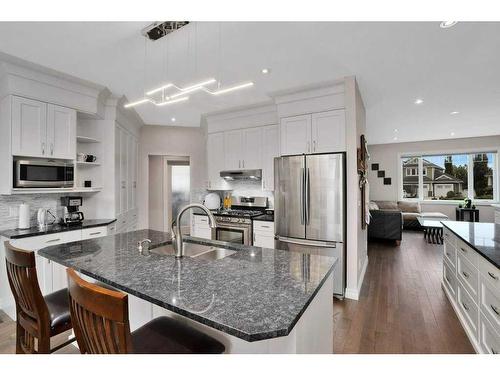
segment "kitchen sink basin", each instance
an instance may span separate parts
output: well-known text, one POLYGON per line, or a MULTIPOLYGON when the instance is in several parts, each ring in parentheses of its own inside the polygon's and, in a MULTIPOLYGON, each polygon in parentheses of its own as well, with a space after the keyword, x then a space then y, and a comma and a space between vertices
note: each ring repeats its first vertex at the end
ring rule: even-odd
POLYGON ((200 259, 211 260, 216 260, 224 258, 236 253, 236 251, 228 249, 222 248, 210 247, 211 250, 208 251, 195 256, 193 256, 200 259))
MULTIPOLYGON (((208 260, 216 260, 224 258, 231 255, 235 253, 236 251, 228 249, 192 243, 184 242, 184 256, 203 259, 208 260)), ((150 249, 150 252, 155 254, 162 255, 175 255, 175 251, 172 244, 169 244, 150 249)))

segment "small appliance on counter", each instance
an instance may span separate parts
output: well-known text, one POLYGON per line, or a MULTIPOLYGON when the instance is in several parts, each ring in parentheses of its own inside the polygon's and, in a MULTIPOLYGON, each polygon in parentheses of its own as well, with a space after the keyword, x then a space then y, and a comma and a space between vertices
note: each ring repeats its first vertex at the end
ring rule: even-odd
POLYGON ((220 208, 221 204, 221 199, 218 193, 210 193, 208 194, 207 194, 204 200, 204 205, 210 210, 217 210, 220 208))
POLYGON ((37 212, 37 220, 38 226, 40 230, 43 230, 47 228, 47 226, 54 224, 56 220, 55 216, 48 209, 44 208, 39 208, 37 212), (49 222, 49 216, 51 216, 53 220, 49 222))
POLYGON ((84 216, 83 212, 79 211, 79 207, 81 206, 83 202, 82 197, 72 196, 67 196, 65 197, 61 197, 61 204, 63 208, 63 213, 61 219, 61 224, 69 226, 72 225, 78 225, 84 220, 84 216))

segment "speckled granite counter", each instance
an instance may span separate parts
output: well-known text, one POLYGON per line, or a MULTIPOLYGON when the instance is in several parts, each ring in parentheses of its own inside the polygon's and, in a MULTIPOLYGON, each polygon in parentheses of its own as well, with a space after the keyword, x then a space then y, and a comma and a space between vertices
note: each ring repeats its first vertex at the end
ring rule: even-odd
POLYGON ((2 236, 11 239, 16 239, 29 237, 49 234, 63 232, 78 230, 95 227, 108 225, 116 221, 116 219, 91 219, 89 220, 85 220, 77 225, 68 226, 57 224, 49 225, 42 230, 38 227, 34 227, 26 229, 12 229, 8 230, 0 231, 0 236, 2 236))
POLYGON ((48 247, 40 250, 38 254, 138 297, 233 336, 249 341, 256 341, 288 335, 333 271, 336 259, 331 257, 246 246, 186 237, 185 241, 219 246, 238 250, 234 255, 214 261, 186 257, 178 260, 171 256, 153 254, 141 255, 137 249, 137 241, 147 237, 152 240, 152 248, 169 242, 170 237, 167 233, 150 230, 140 230, 94 239, 48 247))
POLYGON ((448 221, 443 221, 442 224, 478 252, 482 256, 498 268, 500 268, 500 224, 488 223, 448 221))

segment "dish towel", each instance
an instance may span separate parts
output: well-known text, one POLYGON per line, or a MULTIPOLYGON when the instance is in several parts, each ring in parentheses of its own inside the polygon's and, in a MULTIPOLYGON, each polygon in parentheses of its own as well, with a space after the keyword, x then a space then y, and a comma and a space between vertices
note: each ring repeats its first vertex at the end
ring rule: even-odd
POLYGON ((364 201, 365 207, 365 217, 364 219, 367 225, 369 225, 370 221, 370 201, 369 196, 370 198, 369 191, 369 185, 368 180, 365 180, 365 186, 364 184, 365 192, 365 203, 364 201))

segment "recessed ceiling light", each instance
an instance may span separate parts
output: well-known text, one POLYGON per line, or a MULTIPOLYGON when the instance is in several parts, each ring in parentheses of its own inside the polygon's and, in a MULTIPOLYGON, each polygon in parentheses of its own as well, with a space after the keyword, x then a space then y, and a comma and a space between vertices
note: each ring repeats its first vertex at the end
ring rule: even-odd
POLYGON ((443 21, 442 23, 441 21, 440 27, 444 29, 453 27, 454 26, 457 24, 457 21, 443 21))
POLYGON ((450 135, 453 136, 455 135, 455 132, 451 132, 450 135))
POLYGON ((394 137, 393 140, 398 140, 398 137, 394 137))
POLYGON ((461 113, 457 111, 453 111, 449 113, 451 114, 449 115, 455 115, 461 113))
POLYGON ((261 71, 262 74, 266 74, 270 73, 270 69, 266 68, 263 68, 261 71))
POLYGON ((394 128, 394 132, 398 132, 398 131, 397 127, 395 130, 394 128))
POLYGON ((424 102, 423 99, 417 98, 419 99, 417 99, 413 102, 418 105, 423 103, 424 102))
POLYGON ((175 122, 176 120, 175 116, 174 118, 173 116, 171 119, 172 122, 175 122))

